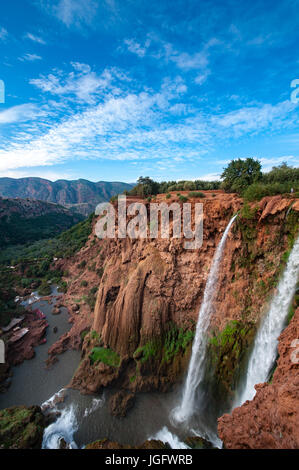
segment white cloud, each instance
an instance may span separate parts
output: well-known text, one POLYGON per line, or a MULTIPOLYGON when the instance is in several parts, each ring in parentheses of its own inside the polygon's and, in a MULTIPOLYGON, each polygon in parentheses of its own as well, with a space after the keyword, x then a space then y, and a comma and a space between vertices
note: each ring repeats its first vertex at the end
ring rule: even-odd
POLYGON ((12 107, 0 112, 0 124, 9 124, 17 122, 23 122, 31 120, 35 118, 39 112, 39 111, 36 105, 28 103, 29 104, 25 104, 12 107))
POLYGON ((3 40, 3 41, 7 39, 8 35, 8 34, 7 30, 3 27, 0 27, 0 41, 3 40))
POLYGON ((104 70, 101 75, 98 75, 92 71, 89 65, 76 62, 72 62, 71 64, 75 71, 66 74, 59 70, 57 70, 47 76, 48 77, 42 76, 37 79, 31 79, 30 84, 34 85, 44 92, 53 94, 54 95, 73 97, 81 102, 91 103, 89 104, 95 103, 95 99, 99 97, 103 92, 104 90, 113 89, 115 83, 119 80, 126 80, 126 76, 121 74, 118 70, 113 68, 104 70))
POLYGON ((42 5, 47 12, 57 17, 61 21, 68 27, 72 27, 81 28, 86 25, 91 26, 98 9, 98 2, 94 0, 50 0, 52 1, 43 0, 42 5))
POLYGON ((20 57, 19 58, 20 61, 24 61, 33 62, 38 60, 42 60, 42 57, 38 55, 34 54, 27 53, 20 57))
POLYGON ((260 161, 262 165, 263 169, 263 171, 267 172, 271 170, 273 166, 277 166, 286 161, 288 165, 293 166, 291 165, 298 166, 299 162, 299 157, 296 157, 292 155, 287 155, 289 156, 271 157, 269 158, 265 157, 261 158, 260 161))
POLYGON ((197 178, 194 178, 194 180, 199 179, 197 180, 208 181, 216 181, 220 180, 221 173, 210 173, 202 176, 198 176, 197 178))
POLYGON ((30 39, 30 40, 39 44, 43 45, 47 44, 45 43, 47 42, 40 37, 36 35, 29 33, 28 32, 25 36, 25 38, 30 39))
POLYGON ((201 85, 205 82, 211 73, 212 72, 208 69, 205 70, 205 71, 200 74, 196 76, 194 80, 196 84, 201 85))
POLYGON ((298 123, 298 118, 292 117, 291 112, 295 109, 295 105, 288 100, 287 101, 281 102, 275 105, 267 104, 263 104, 259 106, 245 107, 227 113, 219 116, 215 116, 212 118, 212 122, 223 128, 235 131, 233 132, 238 135, 244 133, 259 131, 267 127, 275 125, 283 126, 285 122, 289 125, 291 121, 295 123, 297 121, 298 123))
POLYGON ((144 44, 144 46, 143 46, 133 39, 125 39, 124 42, 130 52, 137 55, 137 56, 141 58, 144 57, 149 47, 151 42, 150 39, 147 39, 144 44))
POLYGON ((14 141, 2 139, 0 143, 0 171, 11 171, 26 167, 45 166, 76 159, 105 159, 135 162, 147 159, 158 159, 162 166, 188 160, 195 162, 214 148, 215 142, 228 141, 233 137, 283 128, 295 129, 296 120, 295 105, 286 101, 274 105, 262 103, 254 106, 242 107, 223 114, 205 113, 193 103, 191 107, 182 99, 188 88, 181 76, 164 78, 160 90, 136 91, 137 85, 119 69, 105 69, 99 76, 88 64, 73 62, 71 72, 67 74, 58 70, 47 76, 31 80, 30 83, 39 88, 42 92, 51 94, 57 97, 57 102, 47 101, 38 108, 38 115, 36 108, 31 109, 32 117, 27 116, 30 108, 15 107, 0 114, 0 122, 7 124, 27 120, 26 126, 14 129, 14 141))
POLYGON ((28 170, 22 170, 0 171, 0 177, 16 178, 37 177, 45 179, 52 181, 56 181, 60 179, 76 179, 76 176, 68 172, 60 172, 42 169, 40 170, 36 169, 32 169, 28 170))

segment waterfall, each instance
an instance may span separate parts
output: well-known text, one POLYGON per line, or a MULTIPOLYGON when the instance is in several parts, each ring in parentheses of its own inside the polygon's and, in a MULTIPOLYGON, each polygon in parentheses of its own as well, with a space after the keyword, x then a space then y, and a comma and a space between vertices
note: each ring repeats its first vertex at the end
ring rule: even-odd
POLYGON ((231 227, 237 215, 235 215, 230 221, 215 252, 205 289, 202 303, 200 308, 196 330, 196 334, 192 347, 192 353, 189 365, 186 381, 184 386, 182 400, 180 406, 175 409, 173 413, 173 418, 178 422, 182 422, 188 420, 191 416, 193 412, 196 392, 204 376, 205 370, 205 359, 207 340, 207 331, 209 326, 218 278, 219 269, 226 240, 231 227))
POLYGON ((255 394, 254 385, 267 381, 277 355, 278 338, 285 325, 290 305, 295 292, 299 271, 299 236, 291 252, 284 272, 278 286, 277 291, 272 300, 267 313, 262 321, 258 332, 256 336, 252 352, 250 356, 245 383, 241 392, 233 407, 239 406, 247 400, 251 400, 255 394))

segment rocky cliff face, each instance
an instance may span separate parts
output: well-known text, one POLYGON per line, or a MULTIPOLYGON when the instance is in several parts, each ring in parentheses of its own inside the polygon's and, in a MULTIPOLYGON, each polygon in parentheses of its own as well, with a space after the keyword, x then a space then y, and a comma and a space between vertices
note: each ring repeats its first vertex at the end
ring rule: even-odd
MULTIPOLYGON (((202 201, 204 205, 204 240, 201 250, 185 250, 182 241, 173 239, 129 240, 98 240, 93 234, 86 246, 80 253, 76 263, 87 260, 87 267, 78 271, 71 262, 68 267, 77 272, 76 281, 71 281, 68 296, 69 303, 84 290, 80 287, 83 279, 88 279, 89 289, 96 281, 96 272, 101 276, 94 313, 88 313, 83 304, 75 315, 76 305, 71 305, 74 327, 57 349, 63 349, 63 344, 78 344, 89 327, 89 333, 85 334, 82 349, 82 360, 71 385, 88 393, 97 392, 104 386, 115 385, 128 393, 113 402, 127 403, 132 392, 157 389, 166 390, 179 379, 187 368, 198 312, 215 249, 225 228, 233 214, 242 210, 227 240, 210 332, 209 351, 210 363, 208 369, 218 384, 218 389, 233 393, 246 352, 254 337, 256 325, 283 268, 286 254, 294 237, 294 232, 298 226, 298 201, 281 197, 266 198, 256 205, 242 207, 244 202, 236 196, 219 192, 215 194, 207 193, 202 201)), ((174 193, 168 203, 179 200, 174 193)), ((165 196, 159 195, 157 201, 165 200, 165 196)), ((193 204, 199 200, 189 200, 193 204)))
POLYGON ((14 198, 30 198, 55 203, 74 209, 85 216, 94 211, 95 208, 98 203, 109 200, 115 194, 121 193, 125 190, 130 190, 133 186, 125 183, 111 182, 99 182, 95 183, 85 180, 77 180, 73 181, 61 180, 54 182, 40 178, 22 178, 18 179, 8 178, 0 178, 0 195, 5 197, 14 198))
POLYGON ((279 357, 273 378, 272 383, 265 383, 256 385, 256 395, 252 401, 247 401, 241 407, 234 409, 231 415, 226 414, 219 419, 218 430, 225 447, 229 449, 299 449, 299 435, 298 426, 299 410, 298 406, 299 400, 299 378, 298 374, 299 368, 298 342, 299 334, 299 309, 298 307, 290 323, 280 336, 278 349, 279 357))

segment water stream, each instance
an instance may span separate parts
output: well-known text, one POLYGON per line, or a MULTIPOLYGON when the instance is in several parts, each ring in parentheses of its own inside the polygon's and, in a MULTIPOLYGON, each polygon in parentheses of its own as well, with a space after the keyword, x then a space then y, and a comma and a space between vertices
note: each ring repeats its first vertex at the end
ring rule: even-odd
POLYGON ((295 243, 290 254, 287 264, 282 277, 278 285, 277 290, 270 304, 268 311, 262 320, 260 327, 255 338, 254 345, 250 357, 245 380, 236 399, 233 407, 239 406, 247 400, 251 400, 254 396, 256 392, 254 386, 259 383, 266 382, 275 362, 277 354, 278 338, 286 324, 289 307, 293 298, 299 274, 299 237, 295 243))
POLYGON ((192 353, 190 361, 186 380, 184 385, 181 403, 178 407, 174 409, 173 418, 178 422, 187 422, 194 413, 194 410, 200 406, 200 397, 198 391, 200 384, 204 378, 207 340, 207 331, 210 324, 210 320, 213 309, 213 304, 215 297, 219 271, 227 237, 231 227, 237 215, 235 215, 228 224, 215 253, 212 263, 205 289, 202 303, 200 308, 196 330, 196 334, 192 347, 192 353), (197 402, 195 407, 195 397, 197 402))

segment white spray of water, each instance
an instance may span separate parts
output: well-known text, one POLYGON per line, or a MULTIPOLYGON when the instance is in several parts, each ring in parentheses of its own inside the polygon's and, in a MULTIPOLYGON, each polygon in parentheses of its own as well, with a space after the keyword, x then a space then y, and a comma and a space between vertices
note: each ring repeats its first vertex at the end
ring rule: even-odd
POLYGON ((161 441, 165 444, 169 444, 169 446, 173 449, 188 449, 189 447, 184 443, 180 441, 178 437, 170 432, 167 427, 163 427, 162 429, 153 436, 148 439, 151 440, 159 440, 161 441))
POLYGON ((75 442, 73 437, 78 428, 78 423, 77 423, 75 410, 73 406, 69 408, 62 410, 60 417, 53 423, 46 428, 44 432, 42 447, 44 449, 59 449, 61 445, 62 440, 64 440, 68 449, 77 449, 77 446, 75 442))
POLYGON ((242 392, 235 402, 234 407, 239 406, 247 400, 251 400, 254 396, 256 392, 254 386, 259 383, 267 381, 277 355, 278 338, 285 325, 290 304, 294 295, 299 273, 299 237, 295 243, 291 252, 284 272, 278 286, 277 291, 272 300, 268 311, 262 321, 258 332, 256 336, 252 352, 249 361, 245 384, 242 392))
POLYGON ((57 392, 51 397, 42 404, 41 407, 42 411, 47 411, 45 410, 51 409, 54 411, 58 410, 56 408, 56 406, 57 402, 64 398, 65 393, 66 389, 64 388, 63 388, 57 392))
POLYGON ((203 301, 200 308, 195 337, 193 342, 191 359, 189 365, 187 377, 184 387, 182 400, 180 406, 173 411, 173 417, 175 421, 180 422, 187 421, 192 415, 194 411, 194 403, 197 389, 204 377, 205 369, 205 360, 207 340, 207 331, 209 326, 218 278, 219 269, 227 237, 231 227, 237 215, 235 215, 230 221, 215 252, 204 293, 203 301))
POLYGON ((94 398, 90 407, 85 409, 84 414, 84 418, 88 417, 89 416, 94 412, 100 407, 103 406, 105 400, 103 399, 105 398, 98 398, 100 399, 94 398))

